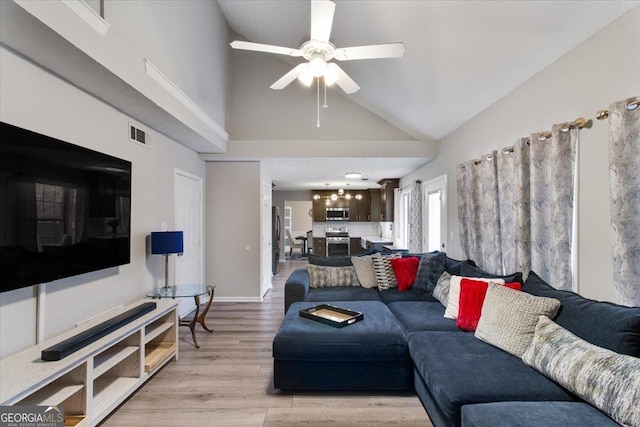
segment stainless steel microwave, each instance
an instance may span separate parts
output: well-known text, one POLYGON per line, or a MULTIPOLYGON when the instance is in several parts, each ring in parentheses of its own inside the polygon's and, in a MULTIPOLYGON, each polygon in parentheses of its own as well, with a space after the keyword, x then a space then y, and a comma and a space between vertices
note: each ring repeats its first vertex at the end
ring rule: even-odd
POLYGON ((349 221, 349 208, 326 208, 326 221, 349 221))

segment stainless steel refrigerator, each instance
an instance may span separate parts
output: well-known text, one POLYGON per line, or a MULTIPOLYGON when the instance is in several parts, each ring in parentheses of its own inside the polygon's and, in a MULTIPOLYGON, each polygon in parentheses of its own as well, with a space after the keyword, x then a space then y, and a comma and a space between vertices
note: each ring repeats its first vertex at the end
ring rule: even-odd
POLYGON ((279 208, 275 206, 272 206, 272 272, 275 276, 278 270, 278 265, 280 257, 281 230, 282 232, 281 223, 279 212, 279 208))

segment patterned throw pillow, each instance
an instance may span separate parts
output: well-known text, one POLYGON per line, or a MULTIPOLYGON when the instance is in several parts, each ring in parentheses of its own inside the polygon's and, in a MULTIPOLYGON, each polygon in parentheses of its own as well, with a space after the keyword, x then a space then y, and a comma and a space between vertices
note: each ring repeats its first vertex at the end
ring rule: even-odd
POLYGON ((540 315, 552 318, 557 314, 561 304, 557 299, 533 296, 526 293, 513 290, 490 282, 482 308, 482 313, 475 334, 477 338, 520 358, 530 345, 532 341, 536 325, 540 315))
POLYGON ((361 286, 367 288, 374 288, 378 286, 376 275, 372 259, 372 256, 368 256, 352 257, 352 262, 356 272, 358 280, 361 286))
POLYGON ((309 265, 308 269, 310 280, 310 287, 315 288, 346 286, 359 286, 359 284, 355 270, 353 266, 335 267, 320 266, 314 265, 309 265))
POLYGON ((451 276, 448 272, 444 271, 439 278, 435 287, 433 291, 433 297, 435 298, 446 308, 448 304, 449 293, 451 276))
POLYGON ((446 253, 442 252, 430 252, 422 255, 420 261, 416 278, 413 284, 413 288, 422 290, 426 292, 432 293, 440 277, 445 270, 446 257, 446 253))
POLYGON ((386 255, 374 254, 372 258, 379 290, 382 291, 393 287, 397 287, 397 281, 393 270, 390 261, 391 258, 401 258, 401 254, 397 253, 398 254, 386 255))
MULTIPOLYGON (((462 279, 468 279, 470 278, 454 275, 451 276, 449 293, 448 302, 444 316, 446 318, 453 319, 457 319, 459 311, 460 288, 460 284, 462 279)), ((486 283, 492 282, 499 284, 503 284, 505 283, 503 279, 498 279, 474 278, 471 280, 482 281, 486 283)))
POLYGON ((523 361, 593 405, 624 426, 640 426, 640 359, 630 356, 622 355, 586 342, 545 317, 540 315, 531 345, 522 356, 523 361))

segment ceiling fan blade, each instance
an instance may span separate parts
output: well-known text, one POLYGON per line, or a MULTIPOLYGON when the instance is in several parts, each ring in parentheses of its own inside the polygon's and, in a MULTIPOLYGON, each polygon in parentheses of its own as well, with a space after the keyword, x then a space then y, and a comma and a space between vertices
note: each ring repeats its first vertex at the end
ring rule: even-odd
POLYGON ((337 64, 333 63, 329 63, 328 67, 337 73, 338 77, 336 83, 345 93, 350 94, 358 91, 360 88, 337 64))
POLYGON ((308 63, 302 63, 295 67, 278 80, 271 85, 270 88, 276 90, 280 90, 286 87, 292 82, 309 66, 308 63))
POLYGON ((389 43, 385 44, 340 48, 335 50, 334 58, 341 61, 367 59, 403 57, 405 50, 403 43, 389 43))
POLYGON ((296 57, 302 56, 302 52, 298 49, 277 46, 250 42, 244 41, 234 41, 230 43, 232 48, 236 49, 254 51, 286 55, 296 57))
POLYGON ((332 25, 335 8, 335 3, 329 0, 311 0, 311 40, 318 41, 324 43, 328 43, 329 41, 332 25))

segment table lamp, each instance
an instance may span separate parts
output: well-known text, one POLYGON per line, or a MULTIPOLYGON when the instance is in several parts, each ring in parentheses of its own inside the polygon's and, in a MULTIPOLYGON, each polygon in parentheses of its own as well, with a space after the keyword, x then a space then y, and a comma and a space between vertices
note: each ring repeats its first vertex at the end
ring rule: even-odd
POLYGON ((170 254, 180 254, 184 252, 183 239, 183 231, 163 231, 161 232, 151 232, 151 254, 160 254, 165 256, 165 288, 169 287, 168 275, 169 267, 168 263, 170 254))

